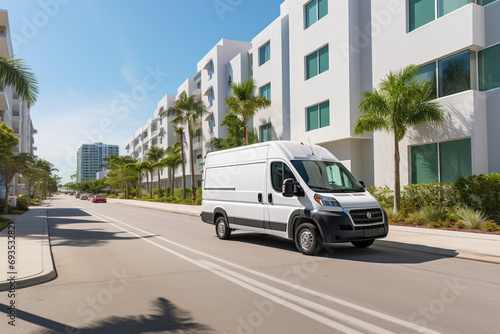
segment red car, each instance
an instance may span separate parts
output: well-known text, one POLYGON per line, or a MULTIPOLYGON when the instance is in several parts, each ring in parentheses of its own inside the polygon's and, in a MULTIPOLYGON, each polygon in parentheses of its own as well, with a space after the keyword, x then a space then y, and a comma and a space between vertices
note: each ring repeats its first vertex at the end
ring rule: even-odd
POLYGON ((102 195, 95 195, 97 196, 93 197, 92 201, 93 203, 97 203, 102 202, 100 203, 105 203, 107 202, 105 197, 102 195))

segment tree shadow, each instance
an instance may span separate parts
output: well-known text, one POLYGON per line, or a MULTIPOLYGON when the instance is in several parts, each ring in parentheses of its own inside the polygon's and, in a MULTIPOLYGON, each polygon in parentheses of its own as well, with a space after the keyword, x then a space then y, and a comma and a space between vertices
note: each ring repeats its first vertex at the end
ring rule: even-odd
MULTIPOLYGON (((120 317, 118 316, 112 316, 96 322, 85 327, 80 328, 76 328, 20 310, 17 310, 17 319, 22 321, 31 323, 45 328, 38 332, 44 334, 69 333, 90 334, 97 334, 118 333, 122 334, 137 333, 171 333, 175 332, 180 333, 214 333, 215 331, 208 326, 194 322, 188 311, 183 310, 177 307, 167 299, 159 296, 153 303, 153 313, 148 315, 137 315, 120 317)), ((6 306, 0 303, 2 312, 6 313, 6 306)))
POLYGON ((80 209, 74 208, 50 208, 47 213, 48 218, 53 217, 72 217, 87 216, 91 216, 91 215, 84 211, 80 209))

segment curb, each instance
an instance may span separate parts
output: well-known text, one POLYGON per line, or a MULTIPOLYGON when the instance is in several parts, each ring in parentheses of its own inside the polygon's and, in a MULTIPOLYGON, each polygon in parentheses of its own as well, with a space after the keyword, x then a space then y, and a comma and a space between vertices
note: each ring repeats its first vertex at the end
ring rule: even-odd
MULTIPOLYGON (((42 260, 42 271, 38 273, 31 276, 25 277, 18 279, 16 278, 15 284, 15 288, 18 289, 40 284, 50 281, 57 277, 57 273, 54 266, 53 255, 51 249, 48 227, 47 210, 46 208, 45 213, 45 217, 43 217, 43 234, 40 239, 41 239, 41 246, 42 250, 41 254, 42 260)), ((11 287, 11 283, 8 281, 2 281, 0 284, 0 291, 8 291, 11 287)))

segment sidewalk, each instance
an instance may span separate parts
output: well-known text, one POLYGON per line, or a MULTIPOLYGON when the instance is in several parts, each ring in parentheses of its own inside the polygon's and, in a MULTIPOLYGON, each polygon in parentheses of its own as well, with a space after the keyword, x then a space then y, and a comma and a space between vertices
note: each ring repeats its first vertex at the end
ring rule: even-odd
POLYGON ((0 266, 2 275, 0 278, 0 291, 6 291, 10 289, 11 283, 8 278, 14 278, 16 289, 28 286, 39 284, 50 280, 56 277, 49 240, 47 220, 47 208, 49 201, 37 207, 30 207, 30 210, 21 215, 6 215, 4 216, 15 220, 9 229, 9 227, 0 232, 0 266), (8 254, 15 256, 11 265, 8 261, 9 259, 8 254), (8 253, 9 250, 16 253, 8 253), (8 236, 15 236, 15 239, 8 236))
MULTIPOLYGON (((10 270, 8 262, 8 227, 0 233, 0 270, 3 275, 0 279, 0 291, 8 291, 11 283, 7 280, 12 275, 8 272, 14 272, 16 277, 16 288, 24 287, 42 283, 50 280, 56 277, 48 235, 47 214, 47 207, 50 203, 44 203, 41 207, 31 207, 29 211, 19 216, 7 216, 15 219, 15 229, 16 233, 15 246, 16 251, 15 270, 10 270)), ((427 253, 447 257, 454 257, 491 263, 500 264, 500 235, 488 235, 484 234, 427 229, 412 227, 390 226, 390 231, 387 238, 376 241, 377 246, 427 253)), ((130 200, 108 199, 108 202, 120 205, 127 205, 199 217, 201 210, 200 206, 130 200)))

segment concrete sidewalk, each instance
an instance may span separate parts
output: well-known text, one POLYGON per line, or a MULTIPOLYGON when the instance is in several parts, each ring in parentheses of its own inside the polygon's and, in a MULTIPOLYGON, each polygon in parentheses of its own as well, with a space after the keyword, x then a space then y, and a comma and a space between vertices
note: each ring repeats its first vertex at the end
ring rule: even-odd
MULTIPOLYGON (((15 219, 15 244, 16 256, 14 270, 9 269, 8 256, 8 227, 0 233, 0 270, 3 276, 0 280, 0 291, 8 291, 10 286, 9 277, 14 275, 16 279, 16 288, 30 286, 48 281, 56 277, 49 240, 47 218, 47 208, 50 203, 45 203, 38 207, 31 207, 29 211, 19 216, 8 216, 15 219), (12 271, 16 274, 8 274, 12 271)), ((500 235, 489 235, 476 233, 458 232, 410 227, 390 226, 390 231, 387 238, 376 241, 377 246, 428 253, 446 257, 454 257, 500 264, 500 235)), ((139 207, 199 217, 201 210, 200 206, 130 200, 108 199, 109 203, 139 207)))
POLYGON ((36 207, 30 207, 30 210, 21 215, 4 215, 14 220, 14 224, 0 232, 0 265, 2 276, 0 279, 0 291, 6 291, 10 289, 11 285, 9 278, 14 278, 16 289, 41 283, 46 282, 56 277, 52 256, 49 239, 47 219, 47 207, 50 202, 46 202, 36 207), (8 262, 9 255, 13 255, 12 264, 8 262), (13 238, 8 236, 16 236, 13 238))

